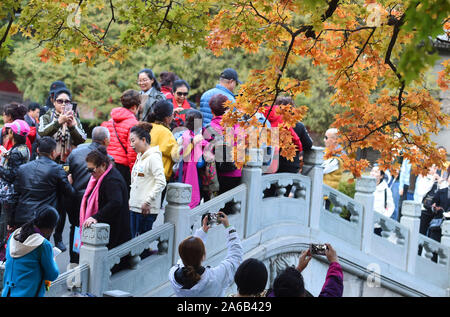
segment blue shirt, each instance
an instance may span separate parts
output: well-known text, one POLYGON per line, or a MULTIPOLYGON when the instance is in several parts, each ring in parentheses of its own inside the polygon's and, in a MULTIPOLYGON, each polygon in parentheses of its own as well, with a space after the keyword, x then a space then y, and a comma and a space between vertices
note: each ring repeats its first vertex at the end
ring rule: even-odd
POLYGON ((404 185, 410 185, 409 182, 410 178, 411 166, 412 166, 408 159, 404 159, 401 166, 399 180, 399 189, 403 189, 404 187, 404 185))
POLYGON ((209 106, 209 102, 210 100, 214 95, 221 94, 225 96, 234 103, 235 103, 235 95, 229 90, 225 87, 217 83, 216 87, 211 89, 207 91, 201 96, 200 103, 200 111, 202 112, 203 116, 203 127, 204 127, 210 123, 213 116, 211 112, 211 110, 209 106))
POLYGON ((3 286, 2 297, 8 296, 8 291, 10 297, 43 297, 45 294, 45 287, 44 280, 55 281, 60 273, 57 265, 53 258, 53 251, 51 243, 47 240, 43 238, 43 243, 31 252, 23 256, 15 258, 11 257, 10 252, 10 242, 13 237, 12 233, 7 243, 6 257, 3 286))

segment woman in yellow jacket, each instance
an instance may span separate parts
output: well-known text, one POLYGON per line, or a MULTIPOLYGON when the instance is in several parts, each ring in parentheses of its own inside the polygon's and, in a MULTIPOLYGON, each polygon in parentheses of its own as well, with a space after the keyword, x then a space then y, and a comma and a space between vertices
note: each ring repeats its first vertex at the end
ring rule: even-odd
POLYGON ((164 100, 156 103, 151 110, 148 121, 153 125, 150 133, 151 139, 151 146, 159 146, 162 156, 166 180, 168 182, 173 173, 172 168, 174 164, 174 160, 177 160, 178 156, 178 144, 170 129, 170 124, 173 120, 173 105, 168 101, 164 100))
MULTIPOLYGON (((173 166, 179 157, 179 146, 170 129, 170 124, 173 119, 173 104, 166 100, 162 100, 153 105, 149 117, 148 115, 148 120, 153 126, 150 133, 151 141, 151 146, 158 146, 162 154, 162 160, 164 168, 164 173, 166 178, 166 182, 169 182, 173 172, 173 166)), ((161 207, 165 194, 165 189, 162 194, 161 207)))

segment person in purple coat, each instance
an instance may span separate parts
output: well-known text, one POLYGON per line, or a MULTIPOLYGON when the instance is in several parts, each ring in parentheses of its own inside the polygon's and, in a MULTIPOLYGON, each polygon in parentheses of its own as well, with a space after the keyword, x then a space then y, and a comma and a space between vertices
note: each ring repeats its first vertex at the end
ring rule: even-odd
MULTIPOLYGON (((306 293, 302 274, 301 274, 308 264, 311 258, 310 250, 309 249, 301 253, 299 260, 299 262, 296 268, 289 267, 284 270, 275 278, 272 289, 268 291, 268 297, 305 297, 306 293)), ((330 244, 326 244, 327 248, 325 255, 330 263, 326 277, 325 282, 319 295, 319 297, 342 297, 343 291, 343 272, 338 260, 338 258, 335 251, 330 244)))

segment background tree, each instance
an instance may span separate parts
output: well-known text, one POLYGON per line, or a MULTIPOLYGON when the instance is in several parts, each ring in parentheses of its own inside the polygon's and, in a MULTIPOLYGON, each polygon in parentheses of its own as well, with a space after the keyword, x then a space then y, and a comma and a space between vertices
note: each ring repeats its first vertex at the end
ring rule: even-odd
MULTIPOLYGON (((430 134, 438 132, 438 127, 447 125, 447 115, 441 113, 439 104, 424 87, 424 73, 437 60, 428 37, 436 38, 449 23, 450 3, 446 0, 419 1, 367 0, 225 0, 218 3, 212 0, 146 1, 124 0, 82 0, 24 1, 16 2, 8 1, 0 16, 5 22, 5 34, 12 34, 18 30, 40 47, 40 60, 60 63, 67 59, 70 51, 76 55, 72 62, 94 65, 104 57, 109 61, 123 62, 128 54, 136 49, 152 47, 156 44, 179 45, 185 56, 206 45, 218 56, 227 50, 239 48, 253 54, 264 48, 268 54, 267 62, 251 71, 246 82, 240 89, 235 111, 227 113, 223 121, 231 125, 245 116, 249 120, 239 123, 244 126, 257 126, 255 114, 263 106, 272 107, 277 96, 282 93, 297 97, 303 95, 308 97, 311 90, 311 78, 288 76, 288 68, 302 57, 310 58, 313 65, 322 65, 328 73, 328 84, 333 87, 331 102, 337 109, 334 126, 339 128, 345 166, 357 176, 369 163, 365 160, 356 160, 356 150, 372 147, 380 152, 379 164, 383 167, 391 166, 395 158, 402 153, 421 171, 435 163, 441 166, 445 158, 430 140, 430 134), (110 36, 115 25, 120 26, 118 36, 110 36), (99 18, 102 11, 107 13, 108 19, 99 18), (97 17, 99 21, 90 22, 97 17)), ((307 107, 282 107, 281 111, 286 123, 280 133, 283 157, 292 158, 295 151, 288 128, 304 117, 307 107)), ((448 61, 439 79, 440 87, 448 85, 448 61)), ((0 49, 5 49, 4 42, 0 42, 0 49)))

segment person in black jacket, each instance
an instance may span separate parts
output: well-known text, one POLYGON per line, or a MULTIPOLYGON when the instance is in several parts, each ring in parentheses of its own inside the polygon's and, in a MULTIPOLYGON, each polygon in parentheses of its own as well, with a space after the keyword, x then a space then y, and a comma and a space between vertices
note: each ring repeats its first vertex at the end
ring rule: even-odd
MULTIPOLYGON (((72 246, 73 242, 75 226, 79 226, 79 215, 82 198, 91 176, 87 169, 86 158, 89 153, 101 146, 107 147, 110 141, 110 135, 109 130, 105 127, 95 127, 92 132, 92 143, 80 146, 72 151, 68 157, 66 163, 69 167, 69 172, 72 178, 72 185, 76 192, 75 196, 68 198, 65 204, 68 215, 69 221, 71 225, 70 230, 70 246, 72 246)), ((79 263, 79 255, 70 248, 70 263, 79 263)), ((109 156, 110 160, 114 160, 112 156, 109 156)))
MULTIPOLYGON (((447 188, 440 189, 436 192, 432 201, 432 209, 433 219, 439 219, 440 222, 442 222, 444 217, 443 213, 449 211, 450 207, 449 187, 445 187, 447 188)), ((440 226, 433 226, 428 228, 427 236, 439 242, 441 241, 441 236, 442 234, 440 226)), ((448 180, 450 183, 450 176, 448 180)))
POLYGON ((36 210, 45 205, 49 205, 56 209, 59 205, 58 201, 60 201, 63 195, 74 195, 75 191, 69 182, 67 175, 62 166, 53 161, 56 157, 56 141, 50 137, 44 137, 39 140, 38 150, 39 158, 35 160, 20 166, 14 183, 15 189, 19 196, 15 214, 15 224, 18 227, 34 219, 36 210))

